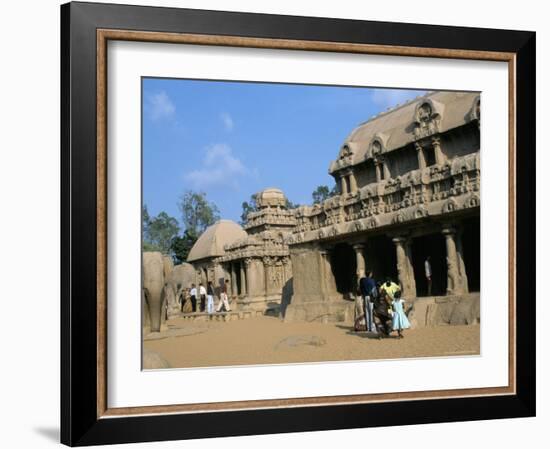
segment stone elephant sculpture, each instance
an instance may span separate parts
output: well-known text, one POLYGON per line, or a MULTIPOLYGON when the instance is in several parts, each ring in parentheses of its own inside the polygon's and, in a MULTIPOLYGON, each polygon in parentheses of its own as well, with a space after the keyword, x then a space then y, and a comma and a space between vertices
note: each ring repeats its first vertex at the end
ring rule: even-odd
POLYGON ((174 268, 174 265, 172 257, 168 255, 164 254, 163 257, 164 277, 165 280, 169 279, 171 275, 174 268))
POLYGON ((195 271, 192 265, 188 263, 182 263, 182 264, 174 266, 169 277, 168 277, 166 282, 167 286, 167 300, 168 316, 170 317, 179 315, 181 309, 180 302, 180 297, 185 289, 189 289, 192 283, 195 283, 195 271))
POLYGON ((144 312, 144 326, 150 325, 150 332, 159 332, 162 324, 165 320, 166 284, 164 274, 164 263, 162 254, 159 252, 143 252, 143 283, 142 300, 144 303, 144 308, 147 308, 148 314, 144 312), (147 317, 149 321, 147 324, 147 317))

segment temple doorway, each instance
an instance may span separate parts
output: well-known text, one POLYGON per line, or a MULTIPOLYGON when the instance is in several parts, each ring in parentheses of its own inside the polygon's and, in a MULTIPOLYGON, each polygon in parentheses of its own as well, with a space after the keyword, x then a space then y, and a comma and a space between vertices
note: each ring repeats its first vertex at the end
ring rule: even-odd
POLYGON ((447 286, 447 269, 445 240, 442 233, 436 233, 413 238, 411 251, 412 253, 412 261, 418 297, 424 296, 428 296, 428 285, 425 273, 425 262, 427 257, 430 256, 430 261, 432 272, 432 279, 431 296, 445 295, 447 286))
POLYGON ((397 272, 396 251, 395 246, 390 237, 384 236, 377 236, 368 239, 365 249, 365 260, 366 270, 373 270, 373 276, 376 281, 383 281, 389 277, 395 282, 397 278, 397 272))
POLYGON ((356 257, 355 252, 351 245, 344 243, 339 243, 330 251, 330 260, 332 272, 334 276, 336 285, 336 290, 347 298, 351 298, 351 294, 355 294, 357 282, 356 275, 356 257))
POLYGON ((462 242, 464 262, 468 279, 469 292, 480 292, 480 217, 473 217, 462 222, 462 227, 463 231, 462 238, 462 242))

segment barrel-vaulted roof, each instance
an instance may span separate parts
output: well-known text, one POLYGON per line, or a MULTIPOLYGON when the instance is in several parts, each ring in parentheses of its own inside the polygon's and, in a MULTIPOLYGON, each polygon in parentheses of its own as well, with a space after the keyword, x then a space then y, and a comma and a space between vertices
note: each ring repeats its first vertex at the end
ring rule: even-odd
POLYGON ((394 108, 381 113, 356 127, 345 140, 341 148, 338 159, 332 162, 329 171, 334 172, 345 166, 354 165, 373 157, 376 152, 385 153, 404 147, 416 140, 415 127, 423 118, 424 108, 429 112, 430 117, 437 121, 437 132, 441 133, 466 124, 471 121, 478 118, 479 110, 475 111, 479 100, 479 92, 459 92, 437 91, 416 98, 394 108), (338 162, 345 158, 345 163, 338 162))

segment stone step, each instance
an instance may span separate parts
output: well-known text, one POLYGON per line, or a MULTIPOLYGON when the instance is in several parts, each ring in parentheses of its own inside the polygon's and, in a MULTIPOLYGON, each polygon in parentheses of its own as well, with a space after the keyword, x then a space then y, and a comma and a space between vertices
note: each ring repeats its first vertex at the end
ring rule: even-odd
POLYGON ((246 311, 217 312, 215 312, 210 314, 205 312, 186 313, 182 313, 178 316, 184 320, 195 321, 229 321, 240 320, 264 315, 263 311, 244 310, 246 311))

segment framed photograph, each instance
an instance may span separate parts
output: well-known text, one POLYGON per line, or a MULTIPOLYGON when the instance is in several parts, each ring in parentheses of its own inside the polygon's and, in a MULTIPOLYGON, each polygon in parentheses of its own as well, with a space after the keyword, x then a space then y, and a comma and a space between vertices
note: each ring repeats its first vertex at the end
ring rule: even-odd
POLYGON ((61 6, 62 159, 61 440, 73 446, 535 416, 535 32, 85 3, 71 3, 61 6))

